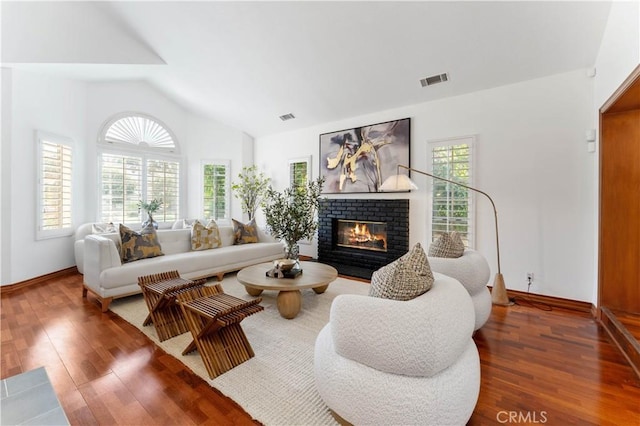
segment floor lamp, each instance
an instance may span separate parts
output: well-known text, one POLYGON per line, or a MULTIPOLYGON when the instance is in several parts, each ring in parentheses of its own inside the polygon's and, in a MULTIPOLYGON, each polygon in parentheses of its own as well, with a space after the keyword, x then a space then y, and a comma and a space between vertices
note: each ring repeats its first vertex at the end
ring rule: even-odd
POLYGON ((488 198, 493 208, 495 221, 495 230, 497 257, 497 263, 498 269, 495 277, 491 294, 493 304, 497 305, 508 306, 512 304, 508 297, 500 265, 500 257, 498 231, 497 211, 494 202, 490 196, 485 192, 469 186, 447 179, 437 176, 403 165, 398 165, 397 174, 393 175, 386 179, 380 187, 380 191, 405 191, 418 189, 417 185, 405 174, 400 174, 400 168, 415 172, 439 180, 454 184, 482 194, 488 198))

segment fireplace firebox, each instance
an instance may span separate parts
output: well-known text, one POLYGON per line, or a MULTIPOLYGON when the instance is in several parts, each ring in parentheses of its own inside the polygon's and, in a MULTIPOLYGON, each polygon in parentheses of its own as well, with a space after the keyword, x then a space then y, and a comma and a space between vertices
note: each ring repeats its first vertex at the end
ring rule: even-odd
POLYGON ((379 200, 363 199, 323 199, 320 204, 319 213, 318 244, 318 261, 332 265, 342 274, 361 278, 370 279, 373 272, 403 255, 409 250, 409 199, 383 199, 379 200))
POLYGON ((337 245, 343 247, 348 247, 365 250, 369 250, 386 252, 387 248, 386 237, 387 239, 386 222, 356 221, 339 219, 337 222, 337 245))

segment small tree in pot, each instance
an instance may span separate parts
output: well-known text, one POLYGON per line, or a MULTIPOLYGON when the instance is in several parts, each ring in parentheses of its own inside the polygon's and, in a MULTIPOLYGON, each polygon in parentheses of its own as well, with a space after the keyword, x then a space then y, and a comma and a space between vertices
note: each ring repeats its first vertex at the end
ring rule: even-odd
POLYGON ((298 242, 303 239, 312 239, 318 227, 316 215, 318 208, 324 178, 321 177, 304 185, 296 187, 290 187, 279 193, 270 186, 265 198, 264 209, 268 229, 272 236, 285 241, 287 248, 287 258, 298 259, 298 242))
POLYGON ((250 221, 255 217, 255 213, 257 209, 262 203, 266 192, 269 186, 270 179, 264 176, 264 173, 257 173, 257 167, 254 165, 250 167, 243 167, 242 171, 238 176, 240 182, 233 182, 231 186, 235 196, 241 200, 243 212, 247 213, 250 221))

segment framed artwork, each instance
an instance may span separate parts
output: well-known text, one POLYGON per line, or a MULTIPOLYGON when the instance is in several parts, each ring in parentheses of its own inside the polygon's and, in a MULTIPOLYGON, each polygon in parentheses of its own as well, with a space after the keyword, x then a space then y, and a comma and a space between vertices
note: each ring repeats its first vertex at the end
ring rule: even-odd
MULTIPOLYGON (((328 133, 321 134, 319 139, 320 149, 320 173, 325 179, 322 193, 352 193, 379 192, 379 187, 389 176, 397 174, 397 164, 410 165, 410 117, 398 120, 391 121, 328 133)), ((403 168, 400 173, 408 173, 403 168)))

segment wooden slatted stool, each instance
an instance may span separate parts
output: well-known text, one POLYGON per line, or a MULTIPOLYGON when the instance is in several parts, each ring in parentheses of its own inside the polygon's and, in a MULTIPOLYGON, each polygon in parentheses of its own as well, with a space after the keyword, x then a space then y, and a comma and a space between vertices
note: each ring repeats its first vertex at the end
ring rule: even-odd
POLYGON ((205 279, 193 280, 184 279, 180 277, 178 271, 170 271, 157 274, 143 276, 138 278, 138 283, 141 288, 149 313, 143 323, 143 327, 153 323, 160 340, 160 342, 189 331, 189 328, 185 320, 180 306, 176 304, 176 296, 180 293, 189 290, 203 287, 206 281, 205 279))
POLYGON ((183 352, 183 356, 197 349, 202 358, 210 378, 214 378, 255 356, 253 350, 240 324, 243 319, 264 309, 260 304, 262 298, 246 301, 221 292, 203 297, 198 297, 197 292, 188 291, 179 294, 177 298, 190 329, 194 340, 183 352))

